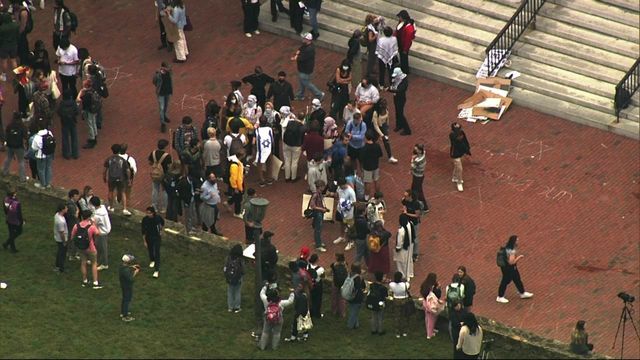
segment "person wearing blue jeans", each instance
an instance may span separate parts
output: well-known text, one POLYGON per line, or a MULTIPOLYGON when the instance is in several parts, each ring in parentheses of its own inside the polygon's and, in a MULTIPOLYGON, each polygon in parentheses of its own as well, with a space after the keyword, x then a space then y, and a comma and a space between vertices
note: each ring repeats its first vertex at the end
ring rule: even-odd
POLYGON ((363 301, 365 296, 364 293, 366 285, 360 274, 361 272, 361 267, 358 262, 351 265, 351 272, 349 276, 354 278, 354 289, 355 295, 353 299, 348 301, 348 310, 347 327, 350 329, 357 329, 359 326, 359 312, 362 306, 363 301))
POLYGON ((36 159, 37 165, 38 175, 40 180, 40 184, 44 187, 50 187, 52 178, 52 166, 53 156, 44 156, 46 157, 36 159))
POLYGON ((307 8, 309 12, 309 17, 311 28, 311 33, 316 40, 319 36, 318 27, 317 15, 319 11, 320 12, 322 0, 310 0, 308 3, 307 8))
POLYGON ((315 64, 315 48, 313 44, 313 34, 309 33, 303 35, 303 43, 291 59, 292 61, 296 61, 299 80, 299 89, 295 98, 297 100, 303 100, 306 87, 314 94, 315 98, 318 98, 321 102, 324 97, 324 92, 320 91, 311 81, 312 76, 315 64))
POLYGON ((48 130, 44 124, 41 124, 39 130, 34 137, 31 146, 31 150, 33 151, 36 161, 36 165, 39 181, 35 186, 38 187, 51 187, 52 169, 53 153, 49 154, 44 154, 44 137, 53 137, 53 134, 48 130))
POLYGON ((227 297, 228 311, 237 313, 241 311, 241 296, 242 280, 244 271, 242 247, 240 244, 236 244, 231 248, 224 270, 225 275, 228 287, 227 290, 227 297))
POLYGON ((325 207, 323 199, 324 199, 323 192, 325 188, 326 184, 323 180, 316 180, 315 182, 316 190, 309 201, 308 208, 313 211, 313 218, 314 238, 316 250, 320 252, 326 252, 325 246, 322 242, 322 238, 321 236, 323 219, 325 213, 330 210, 325 207))
POLYGON ((170 122, 169 118, 166 115, 173 90, 172 85, 172 79, 171 70, 169 66, 166 62, 162 62, 160 68, 156 71, 153 79, 153 83, 155 86, 155 90, 158 101, 161 127, 161 132, 166 132, 166 124, 170 122))

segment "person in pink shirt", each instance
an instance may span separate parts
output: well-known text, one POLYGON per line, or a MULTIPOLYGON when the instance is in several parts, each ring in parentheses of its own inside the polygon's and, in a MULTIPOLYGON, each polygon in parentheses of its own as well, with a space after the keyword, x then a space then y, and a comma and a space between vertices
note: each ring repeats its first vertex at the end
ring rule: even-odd
POLYGON ((83 279, 82 284, 83 288, 89 285, 87 277, 87 263, 90 262, 92 269, 93 289, 101 289, 102 287, 98 280, 97 257, 97 252, 95 244, 95 237, 101 233, 91 218, 92 214, 92 210, 83 210, 81 213, 81 221, 72 228, 71 238, 79 251, 81 259, 80 263, 80 267, 83 279))

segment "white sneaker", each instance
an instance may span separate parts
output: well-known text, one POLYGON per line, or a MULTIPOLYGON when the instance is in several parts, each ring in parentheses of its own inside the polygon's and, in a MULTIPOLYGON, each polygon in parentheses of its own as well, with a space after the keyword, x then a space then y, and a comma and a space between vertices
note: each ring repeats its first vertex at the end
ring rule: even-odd
POLYGON ((108 212, 112 213, 114 212, 114 208, 112 206, 108 206, 107 208, 108 212))
POLYGON ((155 263, 153 260, 151 263, 150 261, 149 268, 154 268, 155 267, 155 263))
POLYGON ((505 304, 509 302, 509 300, 504 297, 497 297, 496 300, 497 302, 505 304))
POLYGON ((254 34, 259 35, 260 33, 260 31, 259 30, 255 30, 254 33, 254 34))
POLYGON ((41 9, 45 9, 45 0, 40 0, 39 4, 40 8, 41 9))
POLYGON ((525 299, 532 298, 534 294, 529 292, 524 291, 526 292, 520 294, 520 298, 523 299, 525 299))
POLYGON ((34 183, 34 186, 37 188, 43 188, 43 187, 39 182, 35 182, 37 183, 34 183))
POLYGON ((131 216, 132 214, 131 212, 126 209, 123 209, 122 214, 123 212, 123 215, 127 216, 131 216))
POLYGON ((249 38, 253 37, 252 36, 251 33, 245 33, 245 36, 249 38))
POLYGON ((108 265, 99 265, 97 268, 98 271, 105 270, 109 268, 108 265))
POLYGON ((394 164, 398 162, 398 160, 396 158, 392 157, 391 156, 388 160, 388 162, 394 164))
POLYGON ((7 78, 5 73, 1 73, 3 74, 0 74, 0 81, 5 82, 7 81, 7 78))
POLYGON ((457 189, 459 192, 463 192, 464 191, 463 186, 463 184, 461 183, 457 183, 457 189))
POLYGON ((155 271, 153 274, 154 279, 155 278, 158 278, 159 276, 159 271, 155 271))
POLYGON ((343 242, 345 241, 344 237, 339 237, 333 241, 334 244, 338 244, 343 242))
POLYGON ((241 219, 243 219, 243 215, 241 214, 235 214, 234 212, 233 217, 241 219))
POLYGON ((352 249, 354 245, 354 243, 355 242, 351 241, 345 246, 345 251, 348 251, 352 249))
POLYGON ((323 253, 327 251, 325 247, 319 247, 315 249, 317 250, 316 251, 323 253))

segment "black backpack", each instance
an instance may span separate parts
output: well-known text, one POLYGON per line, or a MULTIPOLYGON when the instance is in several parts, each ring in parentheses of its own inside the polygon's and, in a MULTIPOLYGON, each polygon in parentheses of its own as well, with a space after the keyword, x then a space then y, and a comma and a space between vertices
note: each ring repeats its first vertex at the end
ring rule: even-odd
POLYGON ((42 136, 42 153, 45 155, 50 155, 54 154, 55 151, 56 143, 55 139, 52 134, 51 134, 48 130, 46 134, 42 136))
POLYGON ((9 128, 6 134, 6 143, 9 148, 20 148, 24 147, 24 132, 18 127, 14 126, 14 127, 9 128))
POLYGON ((227 283, 231 285, 237 285, 240 281, 242 277, 242 272, 241 259, 233 259, 229 258, 224 268, 224 272, 225 278, 227 283))
POLYGON ((107 160, 108 170, 108 178, 110 182, 117 182, 126 181, 128 178, 128 172, 127 174, 128 166, 128 162, 119 155, 113 155, 107 160))
POLYGON ((498 267, 502 268, 507 266, 508 262, 506 250, 506 248, 501 246, 496 255, 496 263, 498 267))
POLYGON ((79 23, 77 15, 71 11, 67 8, 63 9, 69 14, 70 22, 70 30, 75 33, 78 27, 79 23))
POLYGON ((75 235, 73 239, 75 245, 77 249, 81 250, 85 250, 89 248, 90 243, 89 236, 89 229, 91 225, 92 224, 90 224, 85 227, 81 227, 78 223, 77 228, 75 235))
POLYGON ((312 281, 312 286, 315 287, 319 280, 319 277, 316 269, 310 264, 309 263, 307 270, 309 274, 312 281))
POLYGON ((239 153, 240 151, 244 150, 244 145, 241 139, 241 135, 239 134, 236 136, 232 134, 230 134, 231 138, 232 138, 231 143, 229 149, 229 155, 235 155, 239 153))

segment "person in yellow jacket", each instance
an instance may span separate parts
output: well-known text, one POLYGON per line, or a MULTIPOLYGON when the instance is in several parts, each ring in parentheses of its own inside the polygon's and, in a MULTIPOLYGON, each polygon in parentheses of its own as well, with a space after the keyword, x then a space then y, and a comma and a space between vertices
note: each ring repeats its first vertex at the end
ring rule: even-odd
POLYGON ((241 212, 244 187, 244 167, 242 160, 244 157, 244 152, 242 151, 228 157, 229 165, 229 181, 232 192, 231 196, 228 201, 228 204, 234 206, 233 210, 234 212, 233 216, 241 219, 243 218, 241 212))
POLYGON ((238 116, 234 117, 229 117, 226 126, 226 133, 239 133, 246 136, 249 131, 254 131, 255 127, 249 120, 244 117, 238 116))

